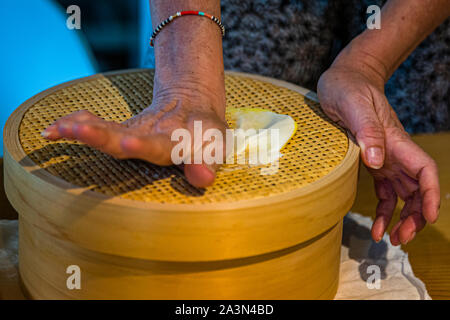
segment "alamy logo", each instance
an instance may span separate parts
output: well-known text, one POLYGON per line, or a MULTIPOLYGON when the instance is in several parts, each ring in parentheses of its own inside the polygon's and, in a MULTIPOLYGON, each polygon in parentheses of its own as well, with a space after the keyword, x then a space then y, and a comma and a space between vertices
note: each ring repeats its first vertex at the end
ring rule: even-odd
POLYGON ((176 165, 183 164, 199 164, 204 163, 209 164, 231 164, 268 165, 270 164, 271 168, 261 168, 261 174, 266 175, 276 173, 278 168, 280 153, 279 129, 261 129, 257 130, 253 129, 227 129, 224 136, 221 130, 214 128, 209 128, 203 134, 202 125, 202 121, 194 121, 193 138, 189 130, 182 128, 177 129, 172 132, 171 141, 178 143, 171 149, 171 160, 176 165))
POLYGON ((371 265, 367 267, 367 274, 370 274, 366 281, 367 288, 372 290, 373 289, 380 289, 381 287, 381 271, 379 266, 377 265, 371 265))
POLYGON ((71 15, 67 18, 66 23, 67 28, 71 30, 76 29, 81 29, 81 11, 79 6, 75 5, 71 5, 67 8, 66 13, 71 15))
POLYGON ((81 270, 79 266, 77 265, 71 265, 67 267, 66 272, 66 273, 71 275, 66 279, 66 285, 69 290, 72 290, 77 289, 77 290, 81 289, 81 270))
POLYGON ((370 5, 367 9, 366 14, 371 14, 368 18, 366 24, 368 29, 370 30, 377 29, 381 29, 381 10, 379 6, 375 5, 370 5))

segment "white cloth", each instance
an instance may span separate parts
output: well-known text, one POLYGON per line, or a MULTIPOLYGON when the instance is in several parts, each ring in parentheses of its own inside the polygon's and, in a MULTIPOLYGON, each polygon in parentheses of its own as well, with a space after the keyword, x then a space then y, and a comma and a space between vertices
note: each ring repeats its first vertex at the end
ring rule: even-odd
MULTIPOLYGON (((378 244, 371 240, 370 233, 371 219, 351 212, 344 218, 344 228, 341 252, 341 262, 339 286, 335 299, 431 299, 422 281, 414 276, 408 259, 408 255, 398 247, 391 246, 388 235, 384 236, 383 240, 378 244), (380 273, 379 289, 368 289, 367 281, 374 274, 368 266, 378 266, 380 273)), ((18 225, 17 220, 0 220, 0 299, 24 299, 19 283, 18 268, 18 225)), ((369 284, 375 284, 371 280, 369 284)))
MULTIPOLYGON (((400 246, 392 246, 389 241, 389 237, 386 233, 379 243, 374 242, 371 238, 370 232, 373 220, 360 214, 349 212, 344 219, 344 227, 341 251, 341 261, 339 287, 335 299, 384 299, 401 300, 405 299, 412 300, 427 300, 431 299, 422 281, 414 276, 407 254, 402 250, 400 246), (367 279, 373 275, 373 269, 379 268, 380 276, 379 289, 372 287, 370 290, 367 284, 367 279), (376 266, 371 268, 368 266, 376 266)), ((373 285, 373 281, 368 282, 373 285)))

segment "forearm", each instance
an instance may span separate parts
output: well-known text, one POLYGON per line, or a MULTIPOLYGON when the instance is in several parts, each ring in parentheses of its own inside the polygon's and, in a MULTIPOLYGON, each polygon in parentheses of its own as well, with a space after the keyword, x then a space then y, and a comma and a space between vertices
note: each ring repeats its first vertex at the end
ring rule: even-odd
POLYGON ((355 38, 341 53, 334 63, 342 65, 349 64, 359 67, 369 74, 373 74, 381 82, 385 83, 399 66, 418 45, 422 41, 440 24, 450 15, 450 0, 391 0, 386 3, 381 12, 381 29, 367 30, 355 38))
MULTIPOLYGON (((183 16, 166 25, 155 39, 155 83, 154 92, 160 95, 174 91, 178 94, 185 92, 188 97, 196 95, 201 99, 213 100, 207 102, 220 106, 225 105, 224 74, 222 48, 222 36, 220 30, 215 23, 206 18, 197 16, 183 16)), ((199 10, 213 15, 220 18, 220 0, 151 0, 150 5, 153 29, 157 27, 160 22, 179 11, 188 10, 199 10)))

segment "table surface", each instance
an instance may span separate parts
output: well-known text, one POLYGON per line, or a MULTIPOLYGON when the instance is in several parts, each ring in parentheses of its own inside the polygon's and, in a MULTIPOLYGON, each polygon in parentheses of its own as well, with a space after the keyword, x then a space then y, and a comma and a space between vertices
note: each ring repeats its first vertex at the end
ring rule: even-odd
MULTIPOLYGON (((441 201, 440 218, 436 224, 427 226, 417 235, 415 240, 401 248, 407 252, 415 274, 425 283, 430 296, 434 299, 450 299, 450 132, 436 134, 412 136, 414 140, 438 162, 440 172, 441 194, 441 201)), ((374 191, 371 177, 365 168, 361 166, 356 200, 352 210, 359 213, 373 218, 377 201, 374 191)), ((17 214, 8 202, 4 193, 3 178, 3 162, 0 157, 0 219, 17 219, 17 214)), ((397 207, 396 217, 394 222, 398 220, 401 204, 400 202, 397 207)))

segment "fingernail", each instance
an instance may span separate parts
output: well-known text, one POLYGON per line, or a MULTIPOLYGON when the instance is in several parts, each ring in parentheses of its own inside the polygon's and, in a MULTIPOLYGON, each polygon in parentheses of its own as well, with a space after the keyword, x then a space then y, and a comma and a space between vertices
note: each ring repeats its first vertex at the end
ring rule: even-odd
POLYGON ((377 243, 378 243, 382 240, 382 236, 376 235, 372 235, 373 240, 377 243))
POLYGON ((49 137, 50 133, 45 130, 41 132, 41 136, 45 138, 49 137))
POLYGON ((377 147, 371 147, 367 150, 366 155, 367 159, 370 167, 374 169, 380 169, 383 165, 383 153, 381 148, 377 147))

